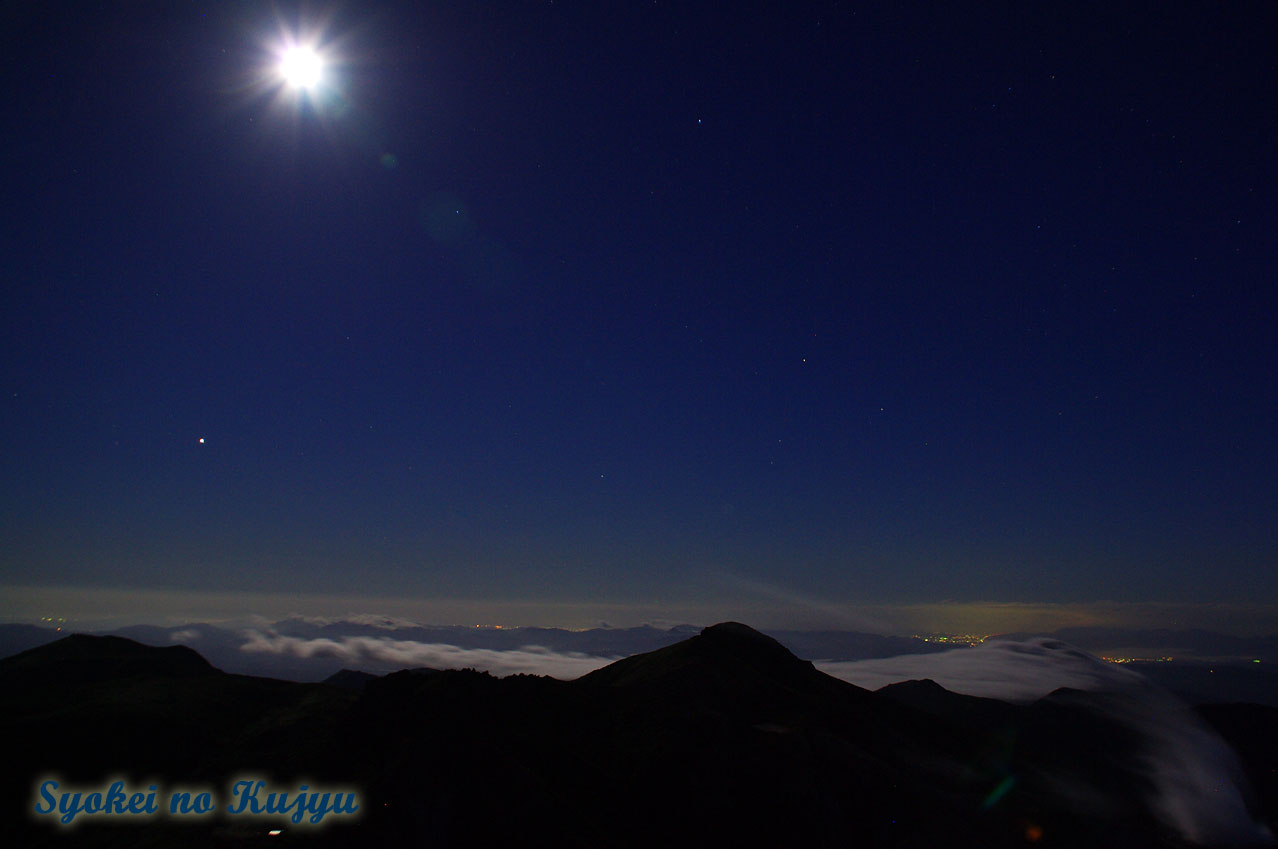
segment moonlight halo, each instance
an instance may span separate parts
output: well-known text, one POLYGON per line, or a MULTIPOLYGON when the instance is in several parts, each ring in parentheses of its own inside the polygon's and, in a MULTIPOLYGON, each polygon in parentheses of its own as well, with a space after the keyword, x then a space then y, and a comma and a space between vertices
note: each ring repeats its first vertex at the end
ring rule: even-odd
POLYGON ((308 90, 314 87, 321 81, 323 73, 323 60, 312 47, 304 45, 295 45, 284 49, 277 67, 279 74, 290 87, 303 90, 308 90))

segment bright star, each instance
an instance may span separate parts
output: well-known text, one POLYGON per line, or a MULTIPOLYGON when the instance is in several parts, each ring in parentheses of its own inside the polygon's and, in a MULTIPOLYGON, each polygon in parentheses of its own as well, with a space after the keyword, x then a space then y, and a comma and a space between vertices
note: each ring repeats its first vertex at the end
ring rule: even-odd
POLYGON ((321 81, 323 69, 322 59, 312 47, 297 44, 286 49, 281 56, 278 66, 278 71, 287 84, 294 88, 306 90, 315 86, 321 81))

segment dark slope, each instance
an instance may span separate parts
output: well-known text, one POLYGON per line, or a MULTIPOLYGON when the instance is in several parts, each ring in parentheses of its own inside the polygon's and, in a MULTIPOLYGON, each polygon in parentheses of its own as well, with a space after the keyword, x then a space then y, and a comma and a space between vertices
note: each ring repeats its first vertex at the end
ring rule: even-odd
POLYGON ((1034 795, 1044 809, 1043 818, 1057 835, 1067 836, 1073 845, 1141 845, 1145 836, 1159 826, 1149 807, 1155 792, 1148 776, 1144 741, 1131 721, 1146 712, 1145 706, 1122 694, 1085 692, 1064 687, 1028 706, 1017 722, 1017 753, 1025 766, 1019 771, 1026 793, 1034 795), (1069 805, 1062 805, 1055 795, 1068 794, 1069 805))
POLYGON ((951 692, 930 679, 904 681, 886 686, 876 691, 878 696, 906 706, 929 716, 935 721, 965 729, 969 733, 980 733, 1006 727, 1014 722, 1022 713, 1021 709, 1001 701, 951 692))
MULTIPOLYGON (((1092 706, 1065 692, 1028 708, 951 694, 929 682, 912 682, 875 694, 826 676, 773 640, 737 623, 726 623, 673 646, 630 658, 571 683, 525 675, 502 679, 471 671, 402 672, 364 681, 363 692, 223 674, 187 650, 147 648, 121 640, 76 637, 0 662, 0 746, 13 755, 4 777, 4 821, 24 845, 65 845, 56 827, 27 817, 35 778, 47 771, 99 787, 111 775, 224 788, 227 778, 252 772, 283 785, 308 780, 358 787, 365 816, 356 824, 283 835, 311 846, 437 846, 484 845, 626 847, 654 846, 1022 846, 1033 836, 1052 846, 1179 846, 1146 813, 1142 797, 1105 773, 1135 745, 1129 731, 1097 720, 1092 706), (1078 786, 1116 795, 1120 804, 1078 804, 1078 786)), ((199 824, 133 823, 113 827, 89 821, 74 831, 75 845, 240 845, 279 823, 222 819, 199 824)))
POLYGON ((333 686, 361 693, 370 682, 376 680, 378 676, 363 671, 343 669, 325 679, 323 683, 333 686))
POLYGON ((740 709, 747 705, 760 710, 789 703, 794 698, 809 700, 820 699, 832 693, 847 697, 855 693, 869 696, 866 691, 821 673, 810 662, 800 660, 776 640, 738 623, 729 622, 707 628, 697 635, 671 646, 620 660, 578 679, 578 685, 584 688, 614 688, 638 695, 648 692, 659 692, 662 697, 692 704, 729 699, 740 709))
POLYGON ((413 834, 388 811, 409 806, 447 842, 476 836, 483 843, 544 838, 545 845, 1022 846, 1037 822, 1051 823, 1057 846, 1172 846, 1153 822, 1121 811, 1088 809, 1086 823, 1072 822, 1069 801, 1053 797, 1045 765, 1031 763, 1019 741, 1022 726, 1038 727, 1034 716, 1024 708, 937 691, 932 710, 866 691, 824 675, 764 635, 730 622, 676 645, 624 660, 570 683, 536 678, 498 679, 477 673, 395 674, 371 683, 352 715, 352 728, 378 729, 369 752, 389 752, 390 760, 364 759, 351 767, 389 807, 376 806, 364 834, 389 844, 413 834), (401 728, 448 729, 447 734, 419 733, 405 741, 401 728), (548 812, 566 810, 574 827, 567 832, 548 812), (960 702, 965 714, 954 719, 943 713, 960 702), (502 818, 487 814, 499 799, 502 818))
POLYGON ((53 642, 64 637, 65 633, 52 628, 23 624, 0 624, 0 658, 6 658, 23 651, 53 642))
MULTIPOLYGON (((1010 827, 997 817, 970 817, 988 790, 983 781, 961 782, 938 793, 933 785, 947 757, 916 739, 926 724, 866 691, 824 675, 771 639, 740 624, 711 627, 683 643, 621 661, 571 683, 531 677, 499 679, 477 673, 441 672, 427 677, 398 672, 370 684, 352 714, 350 728, 375 729, 370 752, 390 752, 390 760, 371 758, 352 766, 393 809, 412 804, 437 833, 487 843, 549 835, 545 844, 614 846, 751 845, 845 846, 854 832, 864 845, 896 845, 900 834, 953 846, 986 845, 1010 827), (567 808, 573 831, 551 826, 520 831, 513 823, 535 824, 567 808), (496 796, 509 819, 485 815, 496 796), (426 731, 405 742, 399 731, 411 725, 426 731)), ((400 839, 408 837, 378 805, 366 832, 400 839)))
MULTIPOLYGON (((231 773, 293 771, 321 764, 331 746, 336 721, 356 696, 341 689, 221 673, 190 649, 178 646, 155 649, 123 638, 75 635, 0 661, 0 749, 6 756, 0 784, 2 821, 23 830, 34 826, 27 814, 38 779, 53 776, 63 783, 101 789, 112 776, 141 784, 157 780, 166 785, 220 785, 231 773)), ((145 823, 74 830, 75 845, 145 845, 153 839, 175 843, 169 828, 198 838, 199 828, 150 820, 145 823)), ((59 836, 58 827, 36 829, 16 845, 59 836)))
POLYGON ((0 679, 19 686, 57 687, 74 686, 100 681, 124 679, 137 676, 171 678, 195 677, 213 674, 217 671, 197 652, 182 646, 150 647, 122 637, 73 634, 48 644, 0 660, 0 679))
POLYGON ((1237 752, 1255 795, 1251 801, 1260 819, 1266 822, 1271 831, 1278 834, 1278 708, 1268 705, 1235 703, 1202 705, 1196 710, 1237 752))

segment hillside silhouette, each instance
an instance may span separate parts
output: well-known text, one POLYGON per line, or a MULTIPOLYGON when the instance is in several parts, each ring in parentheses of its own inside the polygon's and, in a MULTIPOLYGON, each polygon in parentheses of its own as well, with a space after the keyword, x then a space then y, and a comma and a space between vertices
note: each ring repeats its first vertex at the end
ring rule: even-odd
MULTIPOLYGON (((331 683, 305 684, 221 673, 188 648, 150 648, 123 638, 72 636, 0 661, 0 743, 6 753, 3 823, 23 846, 233 846, 290 842, 313 846, 437 846, 488 845, 613 847, 666 846, 1123 846, 1189 846, 1158 814, 1152 787, 1140 772, 1141 739, 1092 695, 1063 690, 1027 707, 951 693, 931 682, 910 682, 871 692, 831 677, 746 625, 724 622, 671 646, 627 658, 572 681, 524 675, 501 678, 474 671, 407 670, 379 677, 342 675, 331 683), (281 819, 213 816, 198 822, 177 822, 163 816, 108 822, 87 818, 69 831, 30 813, 38 780, 51 774, 68 784, 101 790, 112 776, 131 782, 210 787, 222 798, 231 778, 250 775, 291 791, 301 782, 357 788, 362 816, 306 830, 281 819)), ((1218 721, 1262 737, 1266 715, 1240 709, 1219 712, 1218 721)))

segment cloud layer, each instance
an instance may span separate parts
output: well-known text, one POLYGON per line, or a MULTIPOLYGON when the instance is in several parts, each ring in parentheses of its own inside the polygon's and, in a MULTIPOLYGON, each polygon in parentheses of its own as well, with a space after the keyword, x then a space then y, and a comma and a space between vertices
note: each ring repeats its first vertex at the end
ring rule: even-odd
POLYGON ((1031 702, 1063 687, 1092 691, 1112 689, 1122 690, 1145 683, 1147 679, 1133 671, 1101 660, 1081 650, 1055 640, 1038 639, 1027 641, 991 640, 973 648, 963 648, 945 652, 846 662, 820 661, 815 664, 826 673, 862 687, 873 689, 906 680, 927 678, 954 692, 1021 703, 1031 702))
POLYGON ((393 639, 388 637, 351 636, 338 639, 294 637, 248 629, 241 652, 282 655, 300 658, 332 658, 356 668, 379 667, 393 669, 424 667, 439 669, 455 669, 472 668, 501 676, 524 673, 550 676, 562 679, 577 678, 616 660, 574 652, 558 652, 532 644, 515 650, 503 650, 464 648, 453 645, 393 639))

